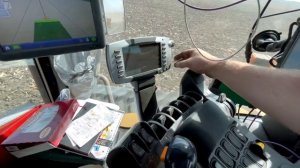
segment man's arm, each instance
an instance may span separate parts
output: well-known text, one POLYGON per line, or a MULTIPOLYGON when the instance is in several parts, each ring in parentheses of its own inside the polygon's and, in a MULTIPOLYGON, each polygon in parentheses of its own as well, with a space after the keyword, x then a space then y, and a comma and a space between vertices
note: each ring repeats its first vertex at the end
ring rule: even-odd
MULTIPOLYGON (((292 130, 300 134, 300 71, 296 70, 291 70, 275 69, 255 66, 245 63, 234 61, 210 61, 201 56, 197 51, 192 49, 183 52, 175 57, 175 67, 185 68, 186 67, 198 73, 204 73, 211 77, 218 79, 224 83, 255 106, 273 117, 292 130)), ((213 59, 217 59, 204 51, 202 53, 207 57, 213 59)))

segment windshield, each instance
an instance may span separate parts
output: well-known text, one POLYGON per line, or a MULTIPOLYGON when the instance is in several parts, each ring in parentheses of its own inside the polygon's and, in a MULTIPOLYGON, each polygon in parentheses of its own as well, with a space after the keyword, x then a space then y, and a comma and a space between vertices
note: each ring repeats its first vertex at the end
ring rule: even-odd
MULTIPOLYGON (((214 11, 199 11, 187 8, 187 19, 191 34, 196 44, 199 48, 203 49, 220 58, 228 57, 233 54, 243 46, 246 42, 252 27, 258 15, 257 0, 244 2, 226 9, 214 11)), ((176 0, 130 0, 125 2, 126 31, 123 33, 106 37, 108 43, 120 40, 142 36, 167 36, 174 40, 175 46, 173 49, 173 56, 186 49, 193 48, 193 46, 186 30, 184 19, 184 9, 182 4, 176 0)), ((158 95, 162 93, 161 97, 173 99, 174 95, 178 95, 180 81, 183 74, 186 70, 182 69, 171 68, 170 70, 160 75, 155 76, 158 88, 158 95)), ((264 30, 276 30, 282 33, 282 39, 286 38, 288 34, 289 25, 299 17, 300 12, 293 13, 261 19, 256 32, 258 33, 264 30)), ((264 16, 287 11, 297 9, 300 4, 300 0, 273 0, 270 4, 268 8, 265 12, 264 16)), ((197 7, 208 8, 214 8, 226 5, 232 3, 232 1, 226 0, 217 1, 205 0, 187 0, 186 2, 197 7)), ((245 62, 244 49, 231 59, 245 62)), ((275 53, 257 53, 257 54, 269 59, 275 53)), ((267 0, 260 0, 261 8, 266 4, 267 0)), ((104 63, 102 67, 106 66, 104 63)))

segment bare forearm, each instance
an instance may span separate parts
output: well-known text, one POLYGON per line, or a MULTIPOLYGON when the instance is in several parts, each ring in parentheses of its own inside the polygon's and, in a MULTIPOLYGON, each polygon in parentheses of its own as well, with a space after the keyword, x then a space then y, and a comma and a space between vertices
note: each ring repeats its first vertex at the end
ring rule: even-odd
POLYGON ((256 107, 262 110, 272 116, 292 130, 300 134, 300 71, 290 71, 267 68, 255 66, 244 63, 232 61, 227 61, 219 63, 210 71, 210 75, 222 81, 232 89, 250 102, 256 107))
POLYGON ((175 67, 182 68, 186 67, 198 73, 204 73, 211 77, 221 80, 223 82, 240 95, 252 103, 255 107, 259 108, 273 117, 292 130, 300 134, 300 108, 297 106, 300 106, 300 71, 283 70, 259 67, 244 63, 232 61, 211 61, 217 59, 217 58, 206 52, 200 49, 189 49, 175 56, 174 60, 176 60, 175 67))

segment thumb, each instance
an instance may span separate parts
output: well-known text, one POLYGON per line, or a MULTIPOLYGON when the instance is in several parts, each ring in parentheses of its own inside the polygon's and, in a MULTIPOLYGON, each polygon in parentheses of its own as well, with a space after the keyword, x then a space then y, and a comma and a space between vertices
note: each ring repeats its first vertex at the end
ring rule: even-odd
POLYGON ((188 58, 187 60, 177 61, 179 62, 174 63, 174 67, 181 68, 183 68, 188 67, 189 63, 189 62, 188 58))

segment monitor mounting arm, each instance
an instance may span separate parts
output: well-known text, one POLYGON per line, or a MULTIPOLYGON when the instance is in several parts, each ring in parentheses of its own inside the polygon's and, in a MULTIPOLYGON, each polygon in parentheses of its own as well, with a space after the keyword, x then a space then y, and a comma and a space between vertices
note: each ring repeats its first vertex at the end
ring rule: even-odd
POLYGON ((151 119, 159 110, 158 105, 156 98, 156 90, 157 88, 155 84, 155 76, 152 76, 145 79, 135 81, 131 83, 134 88, 135 95, 137 104, 138 112, 139 116, 141 121, 147 121, 151 119))

